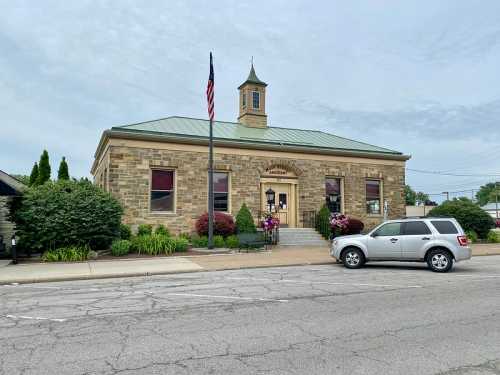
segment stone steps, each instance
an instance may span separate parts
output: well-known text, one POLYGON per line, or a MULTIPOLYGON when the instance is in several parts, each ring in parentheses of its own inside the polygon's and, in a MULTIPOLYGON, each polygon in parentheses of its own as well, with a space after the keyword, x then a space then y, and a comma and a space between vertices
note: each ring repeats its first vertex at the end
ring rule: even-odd
POLYGON ((325 247, 329 247, 329 241, 324 240, 322 236, 312 228, 280 228, 280 237, 279 246, 290 247, 319 247, 317 246, 325 247))

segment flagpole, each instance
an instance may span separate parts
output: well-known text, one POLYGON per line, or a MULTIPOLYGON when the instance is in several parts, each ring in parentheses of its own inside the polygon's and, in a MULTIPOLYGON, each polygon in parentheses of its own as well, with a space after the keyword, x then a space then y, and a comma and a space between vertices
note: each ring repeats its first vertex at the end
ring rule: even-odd
POLYGON ((208 224, 208 248, 213 250, 214 246, 213 241, 214 219, 214 206, 213 183, 213 122, 214 121, 210 120, 209 141, 209 194, 208 205, 209 203, 208 212, 209 219, 208 224))
POLYGON ((213 249, 214 247, 213 237, 214 227, 214 203, 213 180, 213 119, 214 115, 213 106, 213 101, 214 79, 213 68, 212 53, 210 53, 210 75, 209 80, 212 79, 212 93, 211 91, 212 98, 209 102, 209 120, 210 118, 209 127, 209 178, 208 201, 208 249, 213 249), (211 111, 210 109, 210 105, 212 105, 211 111))

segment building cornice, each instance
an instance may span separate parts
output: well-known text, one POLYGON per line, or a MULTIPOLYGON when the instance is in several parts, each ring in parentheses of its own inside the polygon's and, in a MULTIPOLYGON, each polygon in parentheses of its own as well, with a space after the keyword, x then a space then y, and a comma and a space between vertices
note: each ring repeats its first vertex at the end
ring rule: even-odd
MULTIPOLYGON (((336 149, 295 145, 271 143, 255 141, 233 140, 214 138, 214 146, 245 149, 260 150, 267 150, 298 153, 340 156, 401 161, 406 161, 410 159, 410 155, 391 153, 363 151, 357 151, 345 149, 336 149)), ((202 137, 163 133, 159 134, 145 131, 126 131, 114 129, 103 131, 98 147, 94 155, 94 162, 91 171, 92 175, 97 167, 100 157, 105 149, 107 142, 110 138, 129 140, 134 140, 164 142, 193 145, 204 145, 208 146, 208 138, 202 137)))

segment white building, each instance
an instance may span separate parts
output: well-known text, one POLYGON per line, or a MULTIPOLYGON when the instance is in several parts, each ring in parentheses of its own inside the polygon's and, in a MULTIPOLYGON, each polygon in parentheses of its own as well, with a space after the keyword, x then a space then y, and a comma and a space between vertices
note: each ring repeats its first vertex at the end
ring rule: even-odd
POLYGON ((494 203, 489 203, 481 207, 484 210, 489 214, 495 219, 500 219, 500 201, 498 204, 493 202, 494 203))

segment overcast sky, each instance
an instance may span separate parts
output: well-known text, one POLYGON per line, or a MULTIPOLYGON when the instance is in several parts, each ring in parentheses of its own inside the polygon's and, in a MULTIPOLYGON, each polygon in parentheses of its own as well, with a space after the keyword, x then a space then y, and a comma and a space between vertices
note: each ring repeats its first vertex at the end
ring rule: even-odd
MULTIPOLYGON (((360 1, 172 1, 23 1, 0 0, 0 111, 0 169, 13 173, 28 174, 44 148, 48 149, 54 171, 62 156, 66 156, 72 176, 88 176, 94 153, 102 131, 113 126, 177 115, 206 118, 205 90, 208 73, 208 51, 214 52, 216 81, 216 118, 233 122, 237 116, 237 87, 247 77, 252 54, 258 76, 269 84, 266 104, 270 124, 275 126, 317 129, 411 154, 408 168, 463 174, 500 174, 500 1, 464 1, 401 1, 374 0, 360 1)), ((430 193, 471 189, 496 177, 444 176, 429 175, 408 171, 406 181, 417 189, 430 193)))

